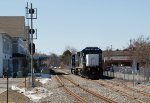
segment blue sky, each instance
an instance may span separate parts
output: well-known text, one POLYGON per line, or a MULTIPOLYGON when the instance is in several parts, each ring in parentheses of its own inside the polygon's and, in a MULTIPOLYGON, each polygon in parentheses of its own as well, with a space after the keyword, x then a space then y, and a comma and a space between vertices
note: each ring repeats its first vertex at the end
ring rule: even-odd
POLYGON ((33 3, 33 7, 38 8, 38 19, 34 21, 34 28, 38 28, 38 39, 33 41, 35 42, 37 51, 40 52, 49 54, 50 53, 62 54, 66 46, 69 46, 75 48, 80 51, 87 46, 95 46, 99 47, 103 50, 105 50, 107 46, 112 46, 113 49, 122 49, 128 46, 130 39, 136 38, 141 35, 150 36, 150 0, 1 0, 0 7, 0 16, 25 16, 25 7, 27 2, 33 3))

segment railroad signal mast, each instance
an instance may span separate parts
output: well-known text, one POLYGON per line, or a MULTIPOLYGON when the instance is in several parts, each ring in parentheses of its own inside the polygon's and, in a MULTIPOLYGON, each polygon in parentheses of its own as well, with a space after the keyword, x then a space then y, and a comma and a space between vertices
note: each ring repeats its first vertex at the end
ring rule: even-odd
POLYGON ((35 44, 33 43, 33 39, 37 39, 37 28, 36 30, 34 29, 33 28, 33 19, 37 19, 37 8, 33 8, 32 6, 32 2, 30 5, 30 9, 28 6, 28 2, 27 1, 26 14, 26 19, 30 19, 31 21, 30 20, 31 23, 28 30, 29 43, 28 47, 29 45, 29 49, 31 60, 31 67, 30 65, 31 69, 31 74, 32 82, 31 80, 32 84, 32 87, 34 87, 34 77, 33 62, 33 55, 35 51, 35 44), (36 38, 33 38, 33 34, 36 33, 36 38))

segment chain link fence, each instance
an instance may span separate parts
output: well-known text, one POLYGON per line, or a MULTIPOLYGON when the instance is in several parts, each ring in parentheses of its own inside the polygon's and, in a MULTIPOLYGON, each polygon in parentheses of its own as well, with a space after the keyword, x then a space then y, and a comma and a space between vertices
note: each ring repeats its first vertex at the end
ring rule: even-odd
POLYGON ((133 81, 135 83, 139 83, 150 82, 150 68, 139 68, 139 70, 134 69, 136 68, 128 67, 118 67, 112 66, 114 67, 111 67, 108 69, 104 71, 104 75, 107 76, 116 78, 129 81, 133 81))

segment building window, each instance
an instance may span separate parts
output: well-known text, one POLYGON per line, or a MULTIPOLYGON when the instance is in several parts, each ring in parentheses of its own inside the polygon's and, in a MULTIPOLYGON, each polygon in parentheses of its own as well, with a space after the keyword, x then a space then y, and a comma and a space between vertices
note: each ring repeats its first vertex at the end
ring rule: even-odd
POLYGON ((12 50, 10 49, 12 49, 11 45, 11 41, 9 39, 5 38, 3 38, 3 53, 7 54, 11 54, 12 50))

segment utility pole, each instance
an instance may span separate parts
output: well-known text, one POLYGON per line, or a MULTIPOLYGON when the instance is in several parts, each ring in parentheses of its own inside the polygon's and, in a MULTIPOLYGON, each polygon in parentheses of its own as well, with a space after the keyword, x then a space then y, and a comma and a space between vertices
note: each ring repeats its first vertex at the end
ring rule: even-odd
MULTIPOLYGON (((33 72, 33 32, 31 31, 31 41, 30 39, 31 43, 31 65, 32 79, 32 87, 34 87, 34 83, 33 72)), ((32 2, 31 5, 31 9, 29 10, 30 12, 28 13, 31 13, 31 30, 34 30, 33 29, 33 13, 35 13, 31 10, 33 10, 32 7, 32 2)))
MULTIPOLYGON (((29 8, 28 9, 28 4, 27 2, 27 6, 26 10, 27 8, 26 13, 26 19, 30 19, 31 21, 31 26, 30 24, 31 29, 29 29, 29 35, 30 33, 29 39, 30 37, 29 41, 30 39, 29 48, 31 60, 31 77, 32 87, 34 87, 34 77, 33 62, 33 55, 35 51, 35 44, 33 42, 33 38, 34 40, 33 35, 35 32, 35 30, 33 28, 33 19, 37 19, 37 9, 32 7, 32 2, 31 4, 31 7, 29 8)), ((36 37, 37 35, 37 29, 36 31, 36 37)), ((37 37, 36 38, 37 40, 37 37)))
POLYGON ((112 44, 111 46, 111 52, 112 50, 112 44))
POLYGON ((131 44, 132 40, 130 38, 130 50, 131 48, 131 44))
POLYGON ((8 74, 8 66, 7 69, 7 103, 8 103, 8 82, 9 84, 8 77, 9 79, 8 74))

